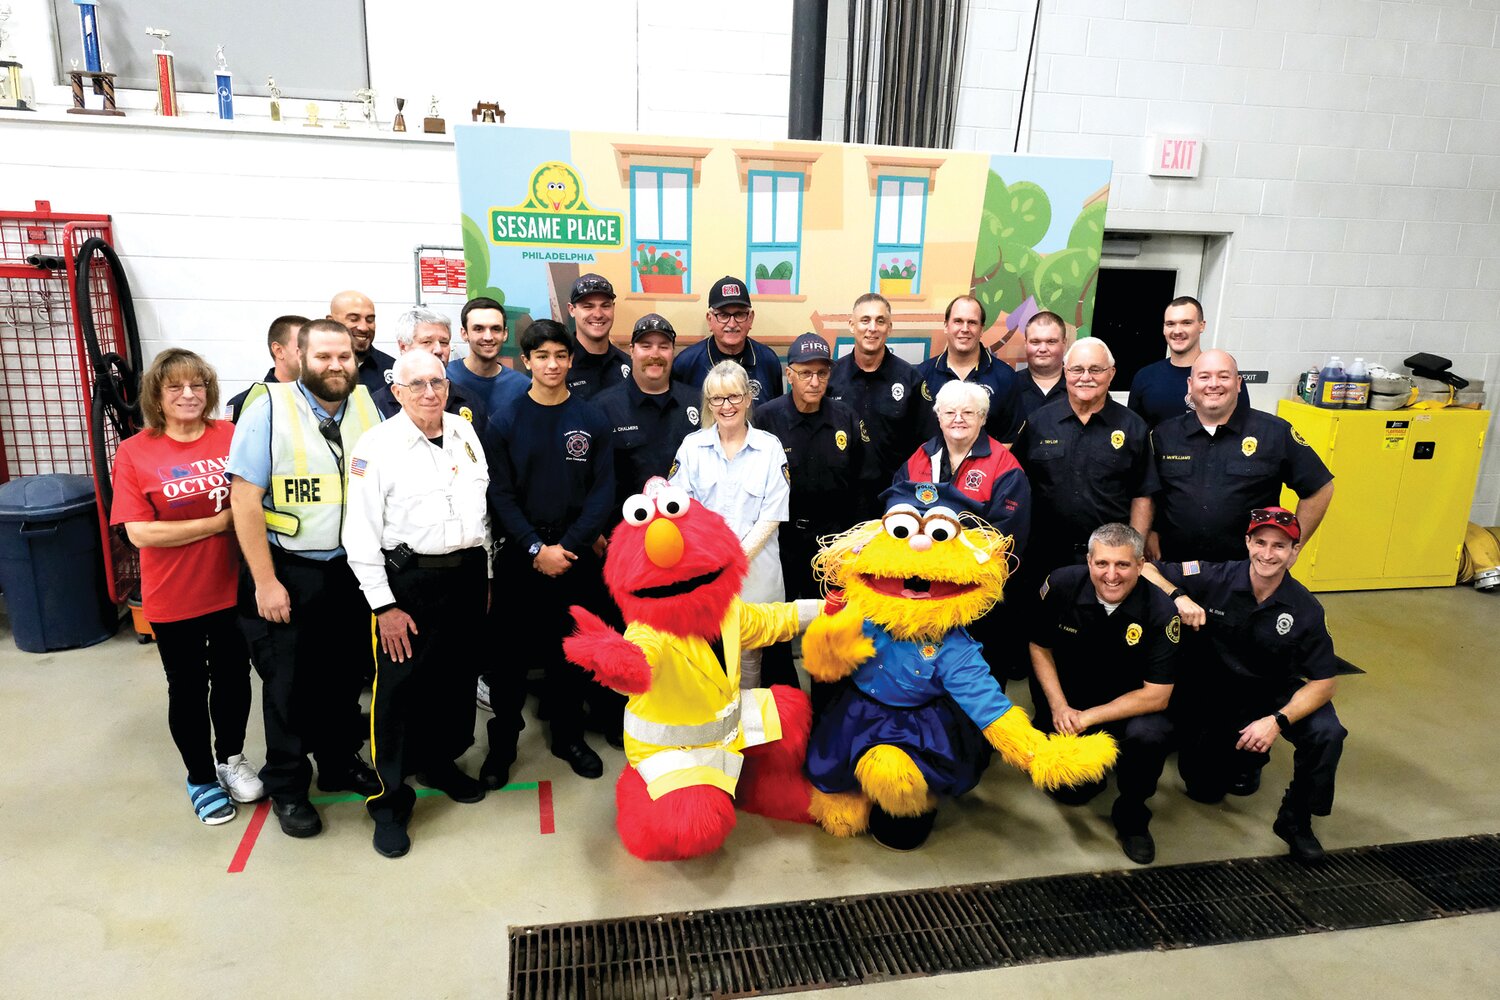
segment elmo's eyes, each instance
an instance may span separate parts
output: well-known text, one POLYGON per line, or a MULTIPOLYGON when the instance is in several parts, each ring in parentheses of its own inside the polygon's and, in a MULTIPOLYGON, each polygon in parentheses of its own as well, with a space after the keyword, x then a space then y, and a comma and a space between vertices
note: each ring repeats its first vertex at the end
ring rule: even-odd
POLYGON ((638 494, 632 496, 626 500, 622 507, 622 516, 627 523, 638 526, 644 525, 652 519, 656 511, 651 501, 643 495, 638 494))
POLYGON ((678 519, 687 513, 690 503, 690 499, 686 491, 676 487, 669 487, 659 491, 655 496, 655 507, 661 514, 670 519, 678 519))

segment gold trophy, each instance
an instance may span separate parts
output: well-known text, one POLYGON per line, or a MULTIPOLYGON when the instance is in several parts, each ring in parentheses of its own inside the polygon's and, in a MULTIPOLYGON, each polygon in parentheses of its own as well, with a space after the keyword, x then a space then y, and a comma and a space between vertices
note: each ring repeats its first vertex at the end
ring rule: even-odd
POLYGON ((306 111, 307 119, 304 124, 304 127, 313 128, 321 128, 322 126, 319 120, 319 110, 316 102, 308 102, 306 106, 306 111))
POLYGON ((6 43, 9 36, 2 26, 11 17, 11 9, 9 5, 0 5, 0 110, 35 110, 25 101, 22 86, 21 71, 22 65, 19 61, 7 54, 6 43))
POLYGON ((405 99, 400 97, 394 98, 396 106, 396 113, 393 121, 392 132, 406 132, 407 130, 403 112, 405 99))
POLYGON ((276 84, 273 77, 268 77, 268 85, 270 96, 270 102, 269 109, 271 121, 278 122, 282 121, 282 112, 280 101, 283 92, 276 84))

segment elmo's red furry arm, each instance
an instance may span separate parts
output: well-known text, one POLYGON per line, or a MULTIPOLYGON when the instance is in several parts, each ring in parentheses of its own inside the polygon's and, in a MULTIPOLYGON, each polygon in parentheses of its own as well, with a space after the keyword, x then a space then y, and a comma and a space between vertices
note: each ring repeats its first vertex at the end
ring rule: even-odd
POLYGON ((647 691, 651 684, 651 667, 641 649, 611 628, 599 617, 578 605, 570 608, 577 627, 563 643, 564 653, 569 661, 591 672, 604 685, 625 694, 638 694, 647 691))

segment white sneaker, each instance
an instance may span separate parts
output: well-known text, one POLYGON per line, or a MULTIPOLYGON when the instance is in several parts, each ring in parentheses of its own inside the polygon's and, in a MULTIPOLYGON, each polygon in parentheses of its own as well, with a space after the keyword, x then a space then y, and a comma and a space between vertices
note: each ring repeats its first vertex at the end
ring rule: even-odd
POLYGON ((256 770, 243 754, 233 755, 226 763, 217 765, 217 776, 220 784, 235 802, 246 803, 258 801, 265 796, 265 790, 256 770))
POLYGON ((489 686, 481 676, 477 681, 476 696, 476 704, 478 708, 484 711, 493 713, 493 710, 490 699, 490 690, 489 686))

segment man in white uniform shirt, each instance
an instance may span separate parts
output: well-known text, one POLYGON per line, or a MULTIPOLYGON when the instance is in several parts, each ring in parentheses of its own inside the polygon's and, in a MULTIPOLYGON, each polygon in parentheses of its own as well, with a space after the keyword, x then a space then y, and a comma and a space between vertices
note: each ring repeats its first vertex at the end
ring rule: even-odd
POLYGON ((350 461, 347 518, 341 535, 350 565, 378 622, 379 646, 372 706, 371 756, 383 789, 366 801, 375 824, 374 847, 384 857, 401 857, 411 845, 406 830, 416 795, 403 781, 409 773, 458 802, 481 801, 485 788, 454 762, 473 742, 477 663, 465 654, 464 631, 487 611, 491 539, 486 500, 489 477, 482 446, 467 420, 444 411, 449 386, 441 360, 426 351, 410 351, 395 361, 393 388, 402 410, 361 438, 350 461))

